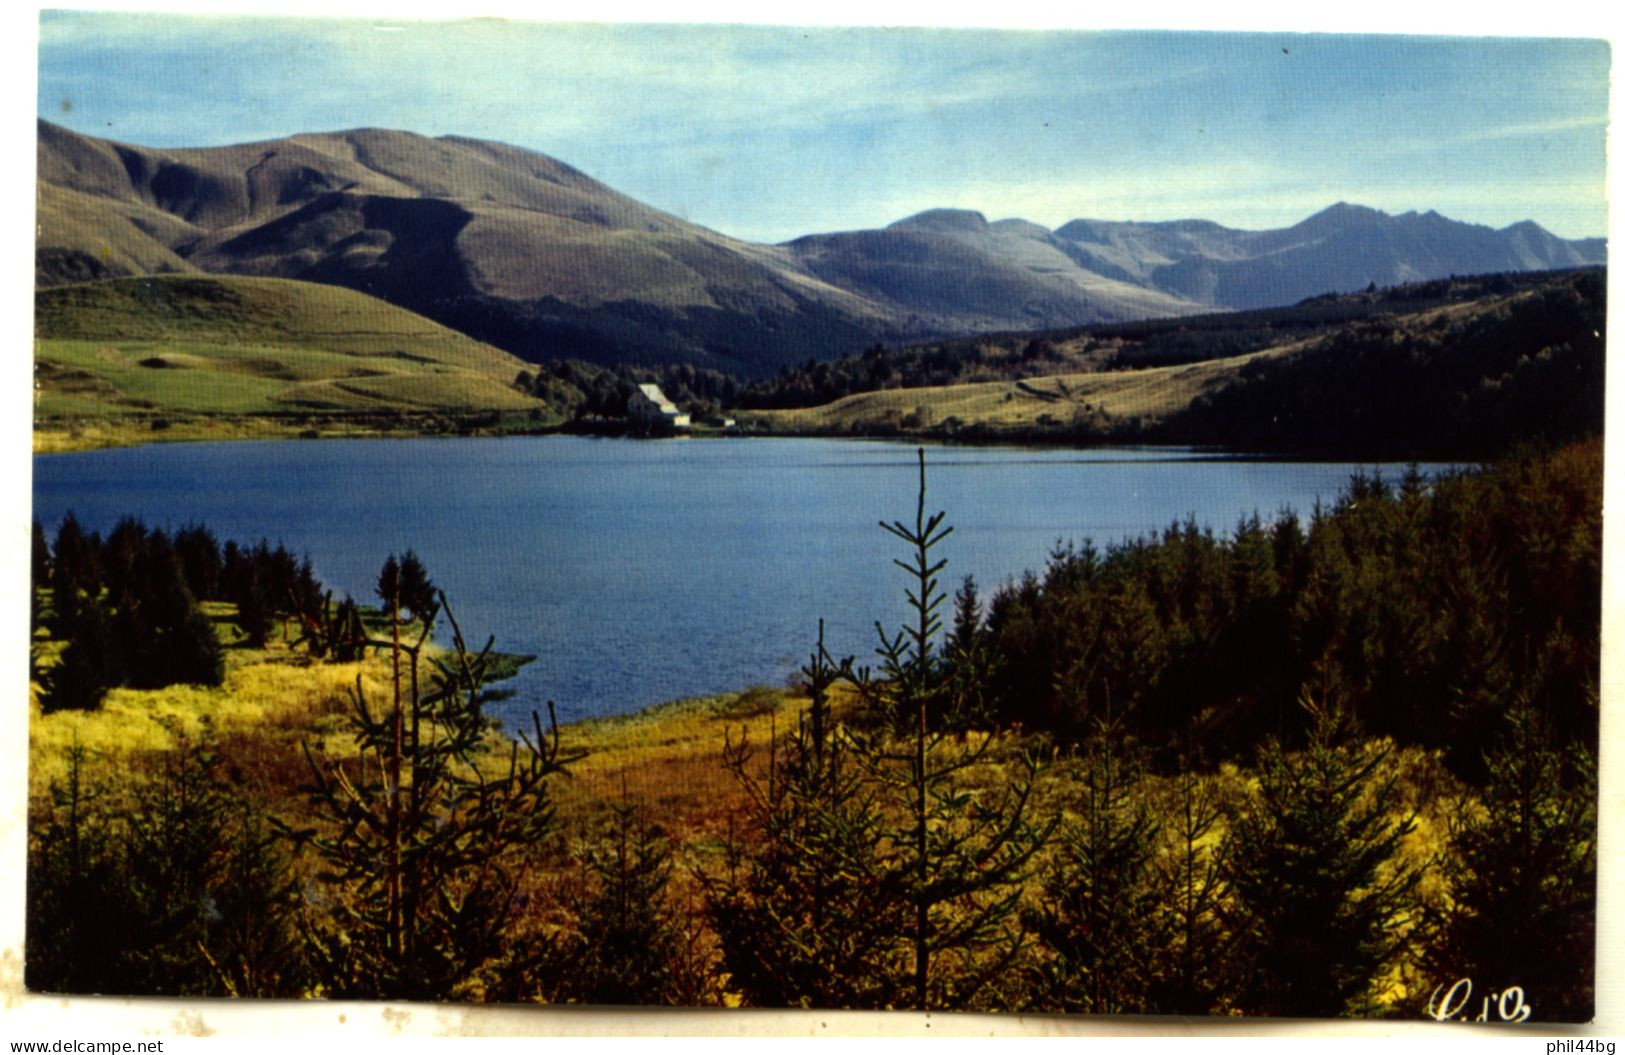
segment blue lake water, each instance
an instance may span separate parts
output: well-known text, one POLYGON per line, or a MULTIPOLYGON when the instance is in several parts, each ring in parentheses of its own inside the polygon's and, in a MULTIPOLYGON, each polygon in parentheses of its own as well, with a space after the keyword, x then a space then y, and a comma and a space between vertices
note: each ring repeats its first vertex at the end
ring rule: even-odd
MULTIPOLYGON (((503 707, 514 717, 555 699, 561 721, 636 710, 670 699, 783 682, 806 658, 823 617, 831 651, 871 659, 877 618, 892 627, 904 617, 902 545, 878 527, 880 520, 912 520, 918 476, 914 445, 815 439, 638 441, 549 437, 172 444, 35 457, 34 510, 50 537, 71 508, 88 530, 108 531, 126 513, 167 529, 202 521, 222 540, 281 542, 297 555, 308 554, 324 584, 370 604, 378 569, 390 551, 416 550, 472 640, 495 634, 499 650, 535 654, 503 707)), ((929 447, 927 511, 946 510, 954 532, 941 546, 948 592, 973 574, 987 599, 998 585, 1042 566, 1058 541, 1090 539, 1101 545, 1160 530, 1190 515, 1222 535, 1254 511, 1267 520, 1286 507, 1307 515, 1318 497, 1330 504, 1361 465, 1218 457, 1169 448, 1083 450, 929 447)))

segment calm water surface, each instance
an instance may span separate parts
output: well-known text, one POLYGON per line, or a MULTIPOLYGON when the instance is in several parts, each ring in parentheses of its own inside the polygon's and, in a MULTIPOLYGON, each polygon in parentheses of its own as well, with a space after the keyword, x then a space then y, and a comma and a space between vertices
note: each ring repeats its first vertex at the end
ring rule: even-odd
MULTIPOLYGON (((224 540, 283 542, 295 555, 308 554, 326 585, 371 604, 378 569, 390 551, 416 550, 472 640, 495 634, 498 649, 538 655, 513 684, 512 716, 555 699, 561 720, 636 710, 669 699, 782 682, 808 655, 823 617, 831 650, 870 661, 878 618, 893 626, 904 617, 903 575, 890 561, 907 555, 877 521, 913 518, 917 473, 914 446, 881 442, 794 439, 648 442, 556 437, 178 444, 35 457, 35 512, 50 536, 70 508, 88 529, 106 532, 126 513, 167 529, 202 521, 224 540)), ((1307 515, 1318 497, 1330 504, 1360 465, 1227 459, 1167 448, 1067 451, 929 447, 927 511, 946 510, 954 532, 940 548, 949 592, 969 573, 987 598, 999 584, 1041 567, 1058 541, 1091 539, 1101 545, 1156 531, 1190 515, 1222 534, 1254 511, 1267 520, 1288 507, 1307 515)))

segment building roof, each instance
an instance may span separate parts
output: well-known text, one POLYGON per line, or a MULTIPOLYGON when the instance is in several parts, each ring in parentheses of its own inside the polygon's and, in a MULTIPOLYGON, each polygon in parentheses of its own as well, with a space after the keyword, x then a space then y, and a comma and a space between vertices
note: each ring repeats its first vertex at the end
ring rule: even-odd
POLYGON ((658 385, 653 383, 638 384, 638 389, 645 398, 654 403, 660 412, 665 415, 677 415, 680 409, 665 396, 658 385))

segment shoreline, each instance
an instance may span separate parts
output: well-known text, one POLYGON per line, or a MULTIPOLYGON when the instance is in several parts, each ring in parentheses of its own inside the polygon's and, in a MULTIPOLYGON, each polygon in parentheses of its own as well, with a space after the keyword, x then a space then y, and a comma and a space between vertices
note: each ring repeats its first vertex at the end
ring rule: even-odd
POLYGON ((1306 449, 1262 449, 1167 439, 1010 433, 957 434, 795 429, 764 431, 728 431, 705 427, 675 436, 638 436, 623 428, 554 426, 530 427, 413 427, 409 425, 383 425, 367 420, 334 420, 321 427, 255 419, 210 419, 177 420, 160 427, 102 421, 66 426, 36 424, 32 430, 32 456, 80 453, 176 443, 213 443, 379 439, 383 440, 573 436, 639 440, 812 440, 863 441, 956 448, 1068 451, 1151 449, 1188 451, 1194 459, 1381 464, 1451 463, 1462 466, 1478 466, 1497 460, 1491 456, 1457 451, 1306 449))
MULTIPOLYGON (((240 416, 166 416, 126 420, 104 419, 34 422, 32 429, 32 454, 52 454, 176 443, 348 439, 390 439, 578 435, 618 438, 673 438, 636 436, 624 424, 608 421, 538 423, 506 412, 493 411, 479 414, 393 413, 345 415, 240 416)), ((743 434, 699 426, 679 438, 735 438, 743 434)))
POLYGON ((31 455, 53 455, 177 443, 230 443, 234 442, 578 436, 641 440, 705 440, 816 439, 884 442, 947 447, 1037 450, 1180 449, 1195 457, 1301 462, 1395 463, 1442 462, 1476 465, 1496 459, 1472 452, 1325 448, 1254 448, 1150 436, 1119 436, 1024 430, 970 429, 950 433, 933 429, 920 431, 820 429, 729 429, 701 426, 673 436, 639 436, 619 422, 607 420, 540 424, 510 420, 501 412, 473 415, 423 413, 360 415, 291 415, 287 417, 159 417, 129 421, 105 419, 65 422, 35 422, 31 430, 31 455))

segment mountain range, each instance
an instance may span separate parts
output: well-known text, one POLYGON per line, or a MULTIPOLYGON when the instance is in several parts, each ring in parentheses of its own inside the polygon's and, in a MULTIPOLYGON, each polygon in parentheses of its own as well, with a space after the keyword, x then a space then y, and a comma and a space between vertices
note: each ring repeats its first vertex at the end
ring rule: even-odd
POLYGON ((571 357, 604 364, 684 362, 746 376, 768 375, 784 365, 856 351, 870 344, 993 331, 1030 330, 1288 304, 1318 294, 1460 274, 1559 268, 1606 262, 1605 239, 1564 240, 1527 221, 1497 230, 1428 213, 1395 215, 1341 202, 1285 229, 1247 232, 1200 220, 1142 223, 1079 219, 1055 228, 963 210, 929 210, 877 230, 808 235, 776 246, 752 243, 701 227, 633 199, 547 155, 491 141, 365 129, 214 148, 147 148, 82 135, 41 120, 39 124, 36 282, 43 287, 131 275, 187 273, 274 277, 340 286, 370 294, 532 361, 571 357))

